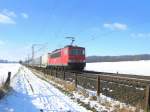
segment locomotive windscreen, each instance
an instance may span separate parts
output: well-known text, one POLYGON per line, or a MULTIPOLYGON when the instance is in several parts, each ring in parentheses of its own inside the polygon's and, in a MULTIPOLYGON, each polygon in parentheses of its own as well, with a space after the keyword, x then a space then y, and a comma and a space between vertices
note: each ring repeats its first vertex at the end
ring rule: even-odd
POLYGON ((83 49, 71 49, 70 51, 70 55, 85 55, 85 50, 83 49))

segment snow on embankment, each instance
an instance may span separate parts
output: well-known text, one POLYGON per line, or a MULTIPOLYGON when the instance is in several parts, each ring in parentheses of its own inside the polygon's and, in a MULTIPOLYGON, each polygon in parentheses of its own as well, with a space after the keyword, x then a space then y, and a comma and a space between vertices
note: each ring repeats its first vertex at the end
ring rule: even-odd
POLYGON ((17 72, 21 65, 19 64, 6 64, 0 63, 0 83, 1 85, 2 81, 5 81, 8 75, 8 72, 11 72, 11 77, 13 77, 17 72))
POLYGON ((0 112, 88 112, 88 110, 87 110, 78 104, 74 102, 68 97, 49 83, 41 79, 36 76, 28 69, 24 67, 21 67, 19 71, 12 81, 12 87, 13 89, 11 93, 4 99, 0 102, 0 112))
POLYGON ((90 70, 94 71, 107 72, 118 73, 116 72, 120 73, 131 74, 139 75, 150 76, 150 61, 146 61, 142 60, 144 61, 132 61, 116 62, 103 62, 91 63, 87 63, 86 66, 85 70, 90 70))

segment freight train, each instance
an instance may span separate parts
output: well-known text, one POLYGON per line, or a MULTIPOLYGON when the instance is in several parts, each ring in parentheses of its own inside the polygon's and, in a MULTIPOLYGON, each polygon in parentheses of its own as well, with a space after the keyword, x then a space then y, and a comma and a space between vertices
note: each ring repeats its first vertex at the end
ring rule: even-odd
POLYGON ((42 67, 54 69, 55 68, 65 69, 78 70, 83 70, 86 65, 85 56, 85 49, 86 48, 77 46, 69 45, 67 46, 63 47, 65 48, 57 49, 55 50, 50 53, 48 53, 44 55, 34 59, 31 60, 27 63, 31 66, 42 67))

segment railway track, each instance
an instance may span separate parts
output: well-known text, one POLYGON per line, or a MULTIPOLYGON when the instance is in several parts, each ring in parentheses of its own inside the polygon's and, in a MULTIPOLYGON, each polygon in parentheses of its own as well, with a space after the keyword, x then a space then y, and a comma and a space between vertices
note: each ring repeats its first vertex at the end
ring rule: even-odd
MULTIPOLYGON (((139 86, 140 82, 142 86, 144 82, 144 86, 146 84, 150 84, 150 76, 144 76, 140 75, 128 74, 115 73, 103 72, 91 71, 85 70, 81 71, 67 70, 63 71, 55 70, 60 73, 60 74, 64 72, 70 74, 76 74, 81 77, 85 77, 91 79, 89 78, 94 79, 96 80, 99 75, 101 78, 101 80, 106 80, 116 82, 124 82, 125 84, 129 84, 127 83, 132 84, 130 83, 138 84, 139 86)), ((43 71, 47 70, 47 69, 39 67, 36 67, 35 69, 43 71)))
POLYGON ((97 75, 102 76, 110 76, 123 78, 127 78, 132 79, 130 78, 134 79, 132 78, 137 79, 149 81, 148 80, 150 81, 150 76, 135 75, 133 74, 127 74, 115 73, 103 72, 91 71, 86 70, 82 71, 67 71, 70 72, 80 74, 86 75, 92 77, 99 76, 97 75))
MULTIPOLYGON (((129 74, 117 73, 104 72, 92 71, 87 70, 79 71, 69 70, 65 70, 65 72, 75 73, 81 75, 86 75, 90 77, 94 77, 93 78, 99 75, 100 76, 110 76, 124 78, 131 78, 145 80, 149 80, 150 82, 150 76, 144 76, 139 74, 137 75, 133 74, 129 74)), ((46 68, 38 67, 32 67, 39 70, 43 70, 46 68)), ((32 68, 31 65, 30 67, 32 68)), ((64 72, 63 70, 62 72, 64 72)))

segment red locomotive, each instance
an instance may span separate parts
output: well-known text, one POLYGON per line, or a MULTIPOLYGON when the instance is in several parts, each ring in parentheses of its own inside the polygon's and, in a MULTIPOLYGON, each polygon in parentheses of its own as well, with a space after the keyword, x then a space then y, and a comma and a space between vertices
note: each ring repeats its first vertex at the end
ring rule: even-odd
POLYGON ((83 70, 86 65, 85 58, 85 48, 77 46, 74 46, 72 45, 74 41, 74 37, 68 37, 66 38, 72 39, 71 45, 69 45, 63 48, 59 49, 56 50, 50 53, 48 53, 35 59, 33 59, 27 62, 30 65, 38 67, 55 68, 68 69, 79 70, 83 70))
POLYGON ((76 46, 75 46, 70 45, 63 48, 59 49, 58 49, 49 54, 48 61, 48 67, 55 67, 60 68, 75 69, 80 70, 84 69, 85 65, 86 65, 85 58, 85 48, 76 46))

